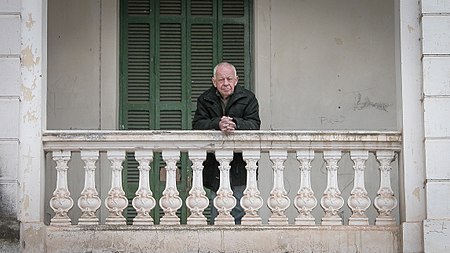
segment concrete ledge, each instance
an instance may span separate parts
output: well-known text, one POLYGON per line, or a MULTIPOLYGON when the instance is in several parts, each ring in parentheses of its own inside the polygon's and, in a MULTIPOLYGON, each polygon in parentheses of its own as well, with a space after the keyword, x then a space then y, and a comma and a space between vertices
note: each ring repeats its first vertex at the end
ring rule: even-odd
POLYGON ((264 252, 399 252, 401 239, 399 227, 363 226, 269 226, 256 226, 252 227, 236 226, 231 227, 205 226, 192 227, 184 226, 113 226, 102 225, 94 227, 78 226, 72 226, 65 228, 48 226, 46 230, 46 252, 181 252, 264 252))

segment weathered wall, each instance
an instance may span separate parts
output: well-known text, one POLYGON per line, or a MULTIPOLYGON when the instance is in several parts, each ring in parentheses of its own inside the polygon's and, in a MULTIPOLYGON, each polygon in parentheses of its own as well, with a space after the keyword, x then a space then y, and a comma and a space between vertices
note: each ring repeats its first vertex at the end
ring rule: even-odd
POLYGON ((424 223, 424 246, 425 252, 450 252, 450 202, 448 198, 450 194, 450 172, 449 168, 450 160, 449 152, 450 148, 450 32, 450 1, 438 1, 424 0, 422 4, 423 64, 423 94, 425 142, 426 180, 427 217, 424 223))
POLYGON ((396 121, 397 110, 396 103, 394 13, 394 1, 389 0, 375 1, 367 0, 361 1, 357 0, 337 1, 333 0, 321 1, 308 0, 304 1, 276 1, 264 0, 256 1, 256 65, 256 89, 261 102, 263 127, 269 129, 338 129, 393 130, 398 129, 396 121))
POLYGON ((21 79, 20 74, 20 33, 21 29, 20 6, 20 1, 0 1, 0 43, 0 117, 3 121, 0 125, 0 252, 18 251, 19 231, 17 216, 18 169, 19 149, 19 115, 21 79))

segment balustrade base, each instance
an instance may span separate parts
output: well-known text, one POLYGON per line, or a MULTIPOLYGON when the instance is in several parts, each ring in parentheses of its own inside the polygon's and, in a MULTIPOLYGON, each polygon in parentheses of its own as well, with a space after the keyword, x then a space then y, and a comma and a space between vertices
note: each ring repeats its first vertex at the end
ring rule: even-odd
POLYGON ((179 217, 175 216, 163 216, 160 221, 160 224, 163 225, 180 225, 180 221, 179 217))
POLYGON ((80 225, 98 225, 99 223, 99 222, 98 218, 81 218, 83 217, 79 218, 78 223, 80 225))
POLYGON ((68 218, 52 218, 50 224, 50 225, 55 226, 70 226, 71 224, 71 219, 67 217, 68 218))
POLYGON ((214 223, 216 225, 235 225, 234 217, 230 214, 226 215, 227 214, 220 214, 215 218, 214 223))
POLYGON ((342 225, 342 219, 339 217, 326 217, 322 218, 322 225, 342 225))
POLYGON ((392 217, 377 217, 375 221, 375 225, 386 226, 395 226, 396 224, 396 222, 394 218, 392 217))
POLYGON ((295 219, 295 225, 316 225, 315 222, 315 218, 311 217, 298 217, 296 218, 295 219))
POLYGON ((126 225, 126 219, 123 217, 109 217, 107 218, 106 219, 105 224, 108 225, 126 225))
POLYGON ((368 218, 360 217, 350 217, 349 220, 349 225, 369 225, 369 221, 368 218))
POLYGON ((241 224, 244 225, 260 225, 262 224, 262 220, 261 217, 257 216, 257 217, 248 216, 250 217, 244 216, 241 221, 241 224))
POLYGON ((268 224, 271 225, 288 225, 288 218, 285 216, 273 216, 269 218, 268 224))
POLYGON ((152 218, 150 217, 135 217, 133 220, 133 225, 143 225, 145 226, 150 225, 154 225, 154 222, 152 218))
POLYGON ((200 216, 196 217, 188 217, 187 220, 187 224, 190 225, 207 225, 207 220, 205 216, 201 217, 203 216, 200 216))

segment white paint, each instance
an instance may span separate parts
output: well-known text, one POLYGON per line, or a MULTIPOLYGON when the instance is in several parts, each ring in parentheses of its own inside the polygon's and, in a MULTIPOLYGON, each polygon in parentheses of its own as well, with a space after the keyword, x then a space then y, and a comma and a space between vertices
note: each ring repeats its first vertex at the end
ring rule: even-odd
POLYGON ((424 94, 427 96, 439 96, 450 95, 450 57, 424 57, 423 62, 424 94))
POLYGON ((450 13, 450 1, 448 0, 423 0, 421 1, 422 5, 422 11, 424 14, 433 13, 450 13))
POLYGON ((425 141, 426 149, 426 157, 427 179, 450 179, 450 169, 448 169, 450 165, 450 156, 446 152, 450 151, 450 139, 428 139, 425 141))
MULTIPOLYGON (((450 201, 448 196, 450 196, 450 179, 446 179, 448 180, 436 181, 432 180, 427 182, 426 191, 427 189, 427 219, 437 219, 444 220, 450 218, 450 201)), ((450 230, 448 233, 450 234, 450 230)))
POLYGON ((400 12, 400 66, 401 82, 403 147, 401 158, 403 171, 401 173, 400 185, 402 188, 399 205, 402 206, 401 212, 403 233, 402 232, 403 248, 403 252, 423 252, 422 235, 420 223, 426 218, 426 206, 424 186, 425 176, 425 162, 424 158, 425 154, 423 142, 424 137, 423 118, 423 109, 421 101, 422 95, 422 84, 421 43, 420 10, 420 6, 416 1, 400 0, 399 8, 400 12))
POLYGON ((0 98, 0 119, 4 119, 2 124, 0 124, 0 138, 12 138, 17 139, 19 135, 19 100, 16 98, 0 98), (9 119, 7 121, 5 119, 9 119))
POLYGON ((21 1, 13 0, 0 0, 0 12, 11 13, 19 13, 20 11, 20 5, 21 1))
POLYGON ((450 97, 441 98, 431 97, 427 97, 424 101, 424 109, 425 131, 425 137, 429 138, 432 137, 450 137, 450 125, 449 121, 450 117, 450 97))
POLYGON ((423 30, 422 28, 423 36, 423 54, 450 54, 450 16, 444 15, 439 16, 425 16, 422 18, 422 22, 423 30))
POLYGON ((19 55, 21 50, 20 45, 20 16, 17 14, 13 14, 9 15, 0 15, 0 27, 2 27, 2 31, 0 34, 0 55, 19 55))
POLYGON ((424 252, 450 252, 450 220, 425 220, 424 223, 424 252))
POLYGON ((1 74, 0 83, 0 92, 1 96, 10 96, 19 97, 20 91, 20 79, 21 81, 20 72, 20 58, 18 57, 6 58, 0 58, 0 70, 2 70, 1 74))
POLYGON ((46 88, 45 84, 42 80, 42 76, 45 75, 44 67, 41 60, 45 54, 43 51, 44 29, 43 23, 45 18, 43 12, 45 4, 44 1, 23 0, 21 11, 21 37, 22 61, 21 71, 22 75, 22 88, 20 108, 20 114, 19 135, 20 139, 19 154, 19 170, 18 168, 20 187, 18 203, 19 209, 19 220, 24 223, 29 222, 39 222, 43 220, 43 186, 45 182, 43 175, 44 169, 44 163, 41 136, 42 131, 45 126, 45 110, 46 88), (23 90, 28 90, 26 95, 23 90), (29 17, 32 17, 32 21, 30 21, 29 17), (26 99, 27 95, 30 99, 26 99))

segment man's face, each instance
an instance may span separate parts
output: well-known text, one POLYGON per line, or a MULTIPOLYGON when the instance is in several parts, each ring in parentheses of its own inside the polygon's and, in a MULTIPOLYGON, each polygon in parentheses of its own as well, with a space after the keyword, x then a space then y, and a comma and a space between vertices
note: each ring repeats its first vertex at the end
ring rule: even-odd
POLYGON ((217 68, 215 76, 212 79, 213 84, 224 99, 228 98, 231 94, 233 94, 235 87, 238 81, 238 76, 236 76, 234 71, 232 67, 231 66, 223 65, 225 66, 220 66, 217 68))

